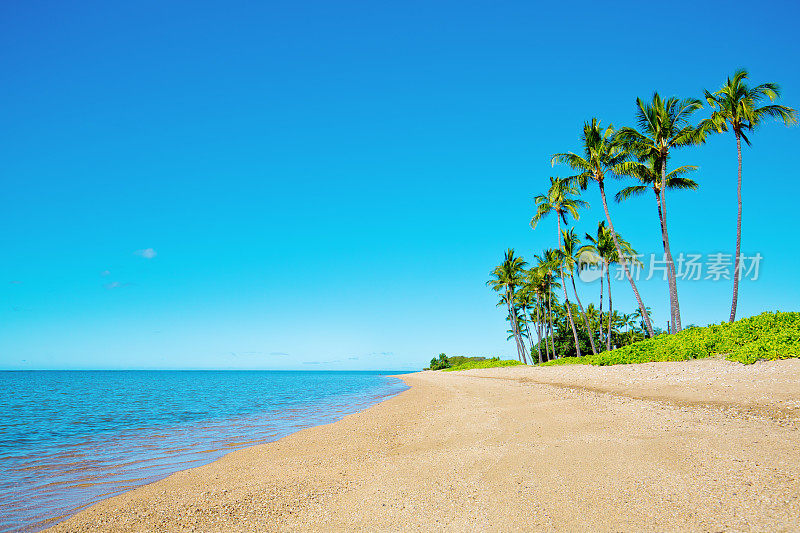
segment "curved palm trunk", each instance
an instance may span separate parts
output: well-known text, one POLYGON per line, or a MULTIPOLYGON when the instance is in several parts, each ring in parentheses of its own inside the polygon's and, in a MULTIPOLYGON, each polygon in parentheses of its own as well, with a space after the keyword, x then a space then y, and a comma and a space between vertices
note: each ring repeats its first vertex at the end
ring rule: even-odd
POLYGON ((581 301, 579 297, 577 292, 576 287, 574 280, 574 276, 570 275, 570 279, 573 287, 573 291, 575 295, 577 303, 581 312, 583 319, 589 338, 593 354, 597 356, 597 352, 594 340, 594 335, 581 301))
POLYGON ((611 337, 612 315, 613 310, 612 305, 611 287, 610 278, 610 274, 609 269, 606 269, 607 282, 608 286, 608 295, 609 307, 607 325, 606 346, 606 350, 609 351, 611 350, 611 337))
POLYGON ((682 328, 681 324, 680 311, 677 288, 676 277, 673 258, 671 252, 667 227, 666 196, 666 157, 663 158, 661 167, 662 183, 660 194, 657 193, 659 205, 659 214, 662 232, 662 242, 667 263, 667 269, 672 321, 674 332, 680 332, 682 328))
POLYGON ((624 271, 633 291, 644 320, 650 337, 654 336, 653 330, 649 316, 647 315, 645 307, 642 300, 623 255, 619 244, 618 239, 611 220, 606 198, 603 181, 598 180, 603 205, 606 217, 619 259, 623 267, 624 271))
POLYGON ((735 320, 738 302, 738 291, 740 274, 741 234, 742 204, 742 164, 741 137, 739 132, 735 132, 736 138, 738 165, 737 193, 738 207, 737 216, 736 245, 734 265, 733 295, 729 322, 734 322, 735 320))
MULTIPOLYGON (((559 264, 559 271, 561 276, 563 293, 565 298, 565 303, 571 328, 573 333, 577 357, 581 357, 581 352, 577 332, 571 311, 571 307, 568 298, 566 287, 566 279, 563 271, 563 267, 559 264)), ((560 215, 558 213, 557 218, 558 239, 559 247, 563 252, 562 241, 560 215)))

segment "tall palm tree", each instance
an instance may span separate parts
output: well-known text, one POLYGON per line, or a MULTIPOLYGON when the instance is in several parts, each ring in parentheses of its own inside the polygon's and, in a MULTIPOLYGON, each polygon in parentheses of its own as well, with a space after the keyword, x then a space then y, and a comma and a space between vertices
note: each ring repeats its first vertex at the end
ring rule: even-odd
MULTIPOLYGON (((556 215, 557 225, 557 238, 560 251, 563 252, 563 246, 561 236, 561 225, 562 219, 567 225, 567 213, 575 219, 579 219, 578 208, 589 206, 585 201, 572 197, 577 194, 577 189, 566 181, 558 178, 550 177, 550 185, 547 194, 535 196, 535 201, 537 209, 530 222, 530 226, 534 229, 543 218, 552 213, 556 215)), ((566 288, 566 282, 562 284, 569 321, 573 332, 578 358, 581 354, 577 332, 572 315, 566 288)), ((565 256, 555 256, 561 279, 565 281, 562 258, 565 256)))
MULTIPOLYGON (((607 317, 606 350, 611 350, 611 337, 613 306, 611 287, 610 269, 612 265, 620 262, 620 257, 610 231, 605 227, 605 221, 599 221, 597 226, 596 235, 586 234, 587 243, 578 249, 578 257, 587 252, 599 258, 603 265, 603 272, 607 281, 609 309, 607 317)), ((617 240, 625 257, 632 258, 636 256, 636 252, 629 243, 621 235, 617 234, 617 240)), ((600 314, 602 318, 602 281, 603 277, 601 274, 600 314)))
POLYGON ((721 89, 713 93, 705 91, 706 100, 713 110, 710 118, 705 121, 705 126, 718 132, 732 130, 736 140, 738 165, 737 186, 737 213, 736 246, 734 264, 733 296, 729 321, 733 323, 736 315, 740 274, 742 195, 742 159, 741 140, 750 145, 748 135, 744 132, 749 132, 768 119, 782 120, 788 126, 797 123, 797 111, 787 106, 774 104, 760 105, 766 100, 773 102, 780 97, 780 87, 774 83, 766 83, 753 87, 747 85, 748 72, 744 69, 739 69, 729 78, 721 89))
MULTIPOLYGON (((547 300, 547 295, 551 289, 549 287, 546 274, 541 266, 535 266, 528 270, 527 281, 527 285, 535 296, 536 304, 536 318, 538 343, 537 348, 538 350, 539 362, 543 362, 541 350, 542 338, 542 331, 544 326, 546 335, 545 303, 547 300)), ((545 336, 545 356, 549 361, 550 357, 550 347, 545 336)))
POLYGON ((530 329, 529 320, 529 311, 535 304, 535 295, 527 282, 527 271, 523 277, 523 284, 516 294, 516 298, 521 314, 522 333, 524 337, 528 339, 529 347, 525 350, 533 360, 533 336, 530 329))
MULTIPOLYGON (((666 204, 664 195, 661 188, 663 183, 667 190, 695 190, 699 187, 695 181, 683 175, 696 170, 697 166, 685 165, 677 168, 666 175, 666 180, 662 181, 661 169, 657 158, 650 156, 643 162, 633 164, 628 171, 628 175, 638 180, 641 184, 625 187, 615 195, 615 199, 618 203, 635 196, 639 196, 650 188, 654 193, 657 204, 657 213, 661 227, 665 258, 667 262, 667 278, 670 283, 674 283, 676 276, 672 256, 667 254, 667 241, 663 237, 666 233, 666 221, 661 206, 666 204)), ((674 294, 676 298, 673 301, 671 290, 671 315, 675 333, 682 328, 680 321, 680 310, 677 299, 677 286, 675 286, 674 294)))
POLYGON ((671 149, 698 144, 705 140, 704 128, 695 127, 689 123, 690 116, 702 107, 700 100, 692 98, 680 99, 673 97, 664 100, 656 91, 649 103, 637 98, 636 118, 639 131, 629 127, 621 128, 616 135, 641 160, 650 161, 660 174, 659 214, 669 289, 671 316, 676 332, 681 331, 681 322, 674 261, 671 253, 667 222, 666 192, 667 188, 667 163, 671 149))
POLYGON ((535 268, 539 270, 543 280, 544 299, 545 309, 545 318, 547 327, 545 330, 546 334, 545 338, 546 342, 549 340, 552 357, 555 358, 559 355, 555 352, 554 336, 554 330, 552 316, 552 307, 554 298, 553 289, 561 285, 555 278, 554 271, 558 260, 556 250, 550 249, 544 251, 543 255, 536 255, 537 264, 535 268), (549 328, 549 333, 546 332, 549 328))
MULTIPOLYGON (((526 272, 525 280, 525 284, 523 289, 527 306, 525 309, 531 322, 536 325, 538 361, 540 363, 544 362, 542 351, 542 328, 543 324, 542 315, 542 311, 545 299, 546 283, 544 273, 538 268, 534 266, 526 272)), ((545 342, 545 355, 549 361, 549 344, 545 342)), ((533 357, 533 349, 531 346, 531 360, 533 357)))
MULTIPOLYGON (((581 139, 583 146, 583 156, 570 152, 555 154, 551 160, 552 164, 563 163, 579 173, 570 178, 583 189, 587 188, 589 181, 597 182, 599 188, 607 222, 620 259, 624 257, 615 231, 612 223, 605 193, 605 180, 607 176, 614 177, 625 173, 625 167, 630 155, 619 142, 615 139, 613 127, 602 128, 599 121, 593 117, 590 122, 585 123, 581 139)), ((639 306, 645 316, 648 333, 652 338, 653 332, 650 320, 644 312, 644 304, 625 260, 621 263, 639 306)))
MULTIPOLYGON (((513 249, 508 249, 505 253, 504 261, 492 270, 491 275, 491 279, 486 283, 495 291, 502 294, 508 309, 508 318, 517 317, 515 298, 515 289, 522 284, 524 268, 527 263, 520 257, 515 257, 515 253, 513 249)), ((524 346, 516 320, 511 320, 518 352, 518 358, 522 363, 524 356, 524 346)))
POLYGON ((562 251, 564 268, 568 274, 572 285, 574 294, 582 316, 583 320, 590 342, 593 354, 597 356, 597 350, 595 345, 593 329, 591 327, 585 310, 579 297, 574 280, 574 272, 577 266, 579 253, 577 252, 580 242, 575 233, 574 228, 562 231, 562 251))

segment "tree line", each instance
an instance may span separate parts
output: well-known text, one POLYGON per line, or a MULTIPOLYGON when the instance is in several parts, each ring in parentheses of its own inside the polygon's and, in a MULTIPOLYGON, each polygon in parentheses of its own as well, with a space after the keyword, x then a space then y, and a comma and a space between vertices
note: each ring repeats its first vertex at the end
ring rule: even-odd
POLYGON ((608 179, 626 179, 634 181, 614 196, 618 203, 652 192, 655 200, 663 250, 669 299, 670 319, 667 334, 683 330, 675 268, 668 232, 667 191, 696 190, 699 186, 690 176, 698 167, 686 165, 670 170, 668 164, 672 152, 680 148, 705 144, 709 135, 732 132, 736 143, 738 164, 737 181, 737 213, 732 295, 729 322, 735 321, 741 272, 742 141, 749 146, 751 132, 770 119, 782 121, 788 126, 797 123, 797 110, 774 102, 780 98, 780 87, 773 82, 750 86, 747 71, 740 68, 717 92, 704 91, 704 100, 710 111, 707 117, 694 122, 695 114, 705 107, 699 98, 664 98, 656 92, 649 101, 636 99, 636 127, 603 126, 598 118, 585 122, 580 139, 580 151, 552 154, 551 165, 565 165, 573 174, 565 178, 550 177, 548 191, 535 197, 535 212, 529 225, 534 229, 547 217, 555 219, 556 247, 543 250, 535 256, 531 266, 512 249, 507 250, 503 261, 492 270, 488 285, 502 296, 498 305, 505 308, 509 323, 508 338, 515 340, 519 360, 526 364, 536 351, 539 363, 557 357, 599 352, 654 336, 662 331, 652 325, 650 310, 643 301, 631 271, 637 253, 615 228, 611 217, 605 187, 608 179), (586 233, 583 244, 570 223, 579 219, 580 211, 589 205, 580 195, 594 184, 599 191, 605 217, 592 234, 586 233), (629 316, 613 311, 610 268, 613 264, 620 266, 639 308, 629 316), (586 267, 600 268, 599 306, 583 305, 575 284, 574 276, 586 267), (604 287, 608 308, 603 313, 604 287))

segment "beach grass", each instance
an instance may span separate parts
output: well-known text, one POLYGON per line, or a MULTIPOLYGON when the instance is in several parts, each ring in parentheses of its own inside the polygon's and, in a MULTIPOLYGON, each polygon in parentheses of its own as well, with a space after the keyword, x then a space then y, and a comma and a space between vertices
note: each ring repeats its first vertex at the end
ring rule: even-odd
POLYGON ((595 356, 567 357, 544 363, 545 366, 552 366, 576 364, 588 364, 600 366, 652 362, 679 361, 724 355, 728 360, 748 364, 763 360, 774 360, 800 357, 800 312, 766 312, 759 315, 734 322, 702 327, 692 327, 673 335, 663 334, 615 350, 602 352, 595 356))

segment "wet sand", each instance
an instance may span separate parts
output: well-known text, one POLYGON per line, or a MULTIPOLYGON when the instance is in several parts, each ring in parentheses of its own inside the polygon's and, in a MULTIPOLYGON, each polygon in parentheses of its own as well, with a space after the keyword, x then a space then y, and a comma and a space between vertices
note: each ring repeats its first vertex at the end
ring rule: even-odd
POLYGON ((598 368, 581 366, 544 368, 516 367, 459 372, 425 372, 401 376, 412 388, 391 399, 329 425, 304 430, 278 441, 234 452, 213 463, 175 474, 158 482, 103 501, 53 527, 54 531, 513 531, 536 530, 585 531, 800 531, 800 359, 746 366, 718 360, 598 368))

